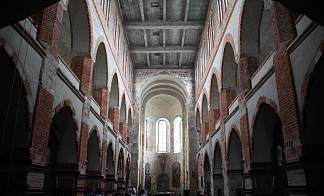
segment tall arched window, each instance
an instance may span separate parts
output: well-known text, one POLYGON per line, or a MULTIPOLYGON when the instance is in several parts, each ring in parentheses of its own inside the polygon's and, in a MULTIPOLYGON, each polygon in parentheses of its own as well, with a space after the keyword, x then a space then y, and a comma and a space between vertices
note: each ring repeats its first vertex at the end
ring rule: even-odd
POLYGON ((166 120, 167 119, 161 119, 157 121, 157 152, 167 152, 167 136, 168 124, 166 120))
POLYGON ((181 151, 181 143, 182 127, 182 118, 179 116, 175 118, 174 123, 174 153, 180 153, 181 151))

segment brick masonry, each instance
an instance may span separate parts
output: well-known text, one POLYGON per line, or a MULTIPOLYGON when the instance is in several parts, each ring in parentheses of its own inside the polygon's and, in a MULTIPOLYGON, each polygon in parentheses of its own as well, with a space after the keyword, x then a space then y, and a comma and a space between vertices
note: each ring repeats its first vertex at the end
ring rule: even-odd
POLYGON ((32 139, 32 145, 31 149, 32 159, 33 164, 42 166, 46 166, 45 165, 47 161, 47 151, 49 132, 51 124, 52 118, 52 113, 53 99, 54 99, 53 95, 49 93, 46 89, 42 88, 42 86, 39 86, 38 93, 35 105, 35 110, 33 119, 32 134, 33 132, 32 139))

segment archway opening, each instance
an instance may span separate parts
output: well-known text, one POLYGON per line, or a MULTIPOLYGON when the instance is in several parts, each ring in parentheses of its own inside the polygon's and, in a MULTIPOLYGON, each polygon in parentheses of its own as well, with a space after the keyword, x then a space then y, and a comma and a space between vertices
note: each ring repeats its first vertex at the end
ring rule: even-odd
MULTIPOLYGON (((78 170, 78 144, 76 132, 73 117, 73 112, 69 106, 65 106, 58 111, 54 116, 52 120, 49 136, 48 148, 49 152, 49 157, 47 179, 47 185, 50 192, 54 194, 56 190, 61 188, 62 185, 59 180, 61 175, 64 175, 64 173, 70 173, 71 170, 76 171, 78 170)), ((70 179, 73 179, 73 176, 70 176, 70 179)))
POLYGON ((241 56, 244 57, 252 58, 254 63, 251 63, 251 74, 246 77, 251 77, 251 76, 258 66, 260 66, 269 56, 273 52, 274 48, 274 34, 272 26, 272 1, 266 0, 249 0, 251 1, 246 1, 244 6, 241 25, 241 56))
POLYGON ((201 129, 203 136, 203 141, 205 141, 207 136, 209 133, 209 116, 208 107, 207 98, 205 94, 204 93, 202 104, 202 123, 203 123, 201 127, 201 129))
POLYGON ((219 196, 223 196, 224 194, 224 188, 223 169, 223 164, 221 150, 219 144, 216 144, 214 152, 213 171, 213 175, 214 191, 214 195, 219 196))
POLYGON ((208 155, 206 154, 205 153, 204 164, 204 194, 206 195, 210 195, 211 191, 211 169, 208 155))
POLYGON ((124 178, 124 153, 122 148, 119 153, 118 159, 117 170, 117 175, 119 180, 123 180, 124 178))
POLYGON ((219 119, 220 115, 220 107, 219 103, 220 103, 219 95, 219 91, 217 79, 215 74, 213 74, 210 87, 210 115, 209 113, 210 118, 209 123, 210 121, 210 130, 212 131, 215 129, 216 123, 219 119))
POLYGON ((73 58, 77 56, 80 56, 85 54, 89 54, 90 50, 89 41, 90 36, 89 35, 89 31, 90 33, 88 18, 86 1, 82 0, 83 1, 77 0, 70 0, 68 5, 68 9, 64 12, 62 21, 62 25, 60 31, 60 36, 58 46, 59 54, 68 65, 70 65, 73 58))
POLYGON ((323 79, 324 69, 324 55, 322 55, 316 65, 309 79, 303 113, 303 132, 302 136, 303 148, 303 158, 305 165, 305 169, 307 184, 309 188, 308 191, 310 195, 324 195, 323 187, 324 165, 324 150, 323 152, 324 144, 323 138, 324 132, 324 126, 322 122, 322 113, 324 110, 323 102, 324 98, 323 91, 324 93, 324 83, 323 79))
POLYGON ((3 47, 0 47, 0 61, 1 65, 0 80, 1 93, 0 98, 0 166, 0 174, 1 177, 0 182, 0 194, 7 195, 7 190, 11 193, 20 195, 25 191, 21 189, 18 191, 17 187, 24 187, 27 173, 26 173, 29 163, 29 157, 30 155, 29 150, 31 143, 31 131, 29 125, 29 121, 28 102, 26 98, 27 93, 26 92, 23 81, 13 60, 7 53, 3 47))
POLYGON ((100 153, 100 149, 99 144, 100 146, 100 141, 97 130, 93 130, 90 135, 88 140, 87 151, 87 175, 93 177, 99 177, 101 174, 100 153))
POLYGON ((222 69, 222 90, 226 90, 226 97, 227 107, 233 102, 237 95, 238 91, 238 83, 237 74, 238 66, 235 60, 234 50, 231 44, 230 43, 226 43, 223 56, 222 69))
POLYGON ((284 165, 284 152, 283 154, 284 145, 281 127, 281 122, 279 117, 275 111, 268 105, 264 104, 261 104, 256 118, 256 122, 254 126, 253 134, 252 139, 252 149, 251 173, 253 177, 253 186, 255 194, 268 195, 276 194, 277 195, 283 193, 283 188, 288 184, 285 178, 284 165))
POLYGON ((227 170, 228 176, 229 191, 229 195, 232 196, 241 195, 242 191, 243 175, 243 162, 242 151, 242 147, 239 135, 237 134, 235 130, 232 130, 232 132, 230 136, 229 144, 228 159, 228 166, 227 170))
POLYGON ((121 135, 124 140, 125 142, 126 140, 127 134, 126 113, 127 115, 126 110, 125 94, 123 94, 121 103, 120 112, 120 120, 119 131, 121 135))
POLYGON ((105 101, 103 100, 108 98, 108 91, 107 87, 108 79, 108 68, 106 51, 105 47, 103 43, 101 43, 98 48, 96 56, 96 60, 93 66, 93 72, 92 91, 92 95, 98 104, 102 107, 107 107, 108 103, 107 102, 103 103, 106 105, 101 104, 105 101))

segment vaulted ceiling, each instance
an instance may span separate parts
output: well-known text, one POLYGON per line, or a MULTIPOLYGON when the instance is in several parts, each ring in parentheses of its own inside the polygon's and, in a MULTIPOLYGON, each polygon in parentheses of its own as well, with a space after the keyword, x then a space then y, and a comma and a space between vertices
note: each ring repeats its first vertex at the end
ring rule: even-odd
POLYGON ((200 36, 203 28, 205 19, 208 9, 208 4, 209 0, 120 0, 120 6, 127 38, 131 53, 133 63, 135 68, 193 68, 198 45, 200 40, 200 36))

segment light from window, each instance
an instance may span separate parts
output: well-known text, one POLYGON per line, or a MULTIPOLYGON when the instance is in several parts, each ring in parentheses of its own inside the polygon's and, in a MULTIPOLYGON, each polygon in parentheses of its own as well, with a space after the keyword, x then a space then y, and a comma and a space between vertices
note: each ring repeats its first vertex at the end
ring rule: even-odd
POLYGON ((162 120, 164 119, 160 120, 159 119, 157 127, 158 135, 157 133, 158 138, 157 151, 160 152, 166 152, 167 150, 167 124, 166 120, 162 120))
POLYGON ((182 118, 179 116, 175 118, 174 123, 174 153, 180 153, 181 151, 181 143, 182 127, 182 118))

